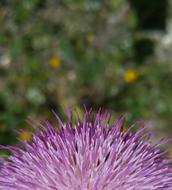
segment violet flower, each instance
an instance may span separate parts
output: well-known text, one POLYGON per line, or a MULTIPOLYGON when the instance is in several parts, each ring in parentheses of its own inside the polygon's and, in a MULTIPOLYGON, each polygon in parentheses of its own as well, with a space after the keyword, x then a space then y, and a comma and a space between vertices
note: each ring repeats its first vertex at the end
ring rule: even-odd
POLYGON ((125 131, 123 129, 123 117, 119 118, 114 124, 110 125, 110 115, 106 114, 102 115, 99 111, 93 120, 93 113, 86 112, 82 122, 79 118, 75 127, 71 118, 68 123, 62 123, 58 116, 56 116, 61 127, 54 127, 47 121, 42 125, 42 129, 38 129, 31 142, 23 142, 23 148, 7 146, 2 148, 10 149, 13 154, 6 161, 1 159, 0 180, 0 189, 5 190, 172 190, 172 175, 171 160, 165 157, 166 153, 160 150, 160 145, 166 141, 162 141, 157 144, 153 145, 151 141, 152 136, 150 132, 145 131, 146 125, 141 126, 139 130, 135 133, 130 132, 132 128, 140 122, 136 122, 125 131))

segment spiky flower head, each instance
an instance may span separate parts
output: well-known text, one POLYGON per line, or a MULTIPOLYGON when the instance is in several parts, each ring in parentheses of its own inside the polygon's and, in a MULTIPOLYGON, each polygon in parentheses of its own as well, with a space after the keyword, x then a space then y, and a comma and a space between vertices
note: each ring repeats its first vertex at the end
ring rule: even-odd
POLYGON ((170 166, 171 161, 165 157, 165 152, 160 151, 160 146, 163 142, 153 145, 151 141, 151 133, 145 131, 146 126, 144 125, 135 133, 130 132, 132 128, 139 123, 137 122, 131 126, 125 131, 122 129, 123 123, 123 117, 119 118, 114 124, 109 124, 110 117, 107 113, 103 115, 99 113, 93 118, 91 113, 86 112, 81 122, 79 118, 76 125, 72 125, 72 118, 66 123, 62 123, 56 114, 60 127, 54 127, 47 121, 37 132, 30 143, 23 142, 24 148, 14 147, 3 147, 11 150, 14 153, 6 160, 2 161, 2 165, 0 171, 0 189, 5 190, 92 190, 172 190, 172 170, 170 166))

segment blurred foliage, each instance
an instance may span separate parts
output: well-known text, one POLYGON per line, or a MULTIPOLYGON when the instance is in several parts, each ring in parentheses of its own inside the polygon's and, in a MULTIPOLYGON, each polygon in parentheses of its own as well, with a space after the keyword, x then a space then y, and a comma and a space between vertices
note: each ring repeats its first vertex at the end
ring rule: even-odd
MULTIPOLYGON (((13 131, 22 129, 26 130, 20 134, 21 139, 25 139, 30 138, 26 131, 30 129, 25 120, 28 116, 43 116, 46 118, 52 117, 51 110, 56 110, 63 118, 64 114, 63 108, 77 108, 82 113, 83 105, 97 109, 100 107, 114 111, 116 116, 124 112, 128 113, 128 119, 130 122, 139 117, 153 121, 152 125, 161 136, 172 133, 171 127, 172 119, 172 92, 171 88, 172 80, 171 52, 163 51, 169 48, 170 44, 168 36, 172 35, 172 30, 168 30, 166 34, 161 34, 156 31, 152 33, 148 31, 143 33, 137 30, 138 18, 137 12, 129 6, 129 1, 117 0, 50 0, 0 0, 0 23, 1 27, 0 32, 0 144, 16 144, 16 135, 13 131), (141 46, 141 50, 136 56, 136 53, 139 48, 135 43, 137 38, 143 42, 145 37, 151 39, 155 44, 153 52, 153 44, 146 41, 146 46, 141 46), (146 56, 147 51, 151 52, 146 56)), ((169 17, 164 19, 170 23, 171 16, 169 10, 169 17)))

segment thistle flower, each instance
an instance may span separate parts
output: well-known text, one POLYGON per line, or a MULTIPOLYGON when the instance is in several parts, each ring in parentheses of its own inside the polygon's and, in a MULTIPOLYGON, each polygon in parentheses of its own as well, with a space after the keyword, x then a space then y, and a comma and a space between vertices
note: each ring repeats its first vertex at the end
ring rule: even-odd
POLYGON ((165 157, 166 153, 161 151, 160 146, 166 141, 162 141, 157 144, 153 145, 151 141, 152 133, 145 131, 146 125, 143 125, 136 133, 132 133, 131 129, 140 122, 137 122, 124 131, 123 128, 123 121, 124 117, 119 118, 114 124, 110 124, 110 117, 107 113, 102 115, 99 111, 94 118, 90 112, 86 112, 82 121, 78 118, 77 125, 73 124, 71 118, 68 123, 63 123, 56 114, 60 127, 54 128, 48 121, 44 121, 44 125, 40 124, 42 129, 37 130, 37 132, 33 137, 32 142, 23 142, 23 148, 7 146, 2 148, 10 149, 13 154, 6 160, 2 160, 0 172, 0 189, 5 190, 93 190, 172 190, 172 170, 170 166, 171 160, 165 157))

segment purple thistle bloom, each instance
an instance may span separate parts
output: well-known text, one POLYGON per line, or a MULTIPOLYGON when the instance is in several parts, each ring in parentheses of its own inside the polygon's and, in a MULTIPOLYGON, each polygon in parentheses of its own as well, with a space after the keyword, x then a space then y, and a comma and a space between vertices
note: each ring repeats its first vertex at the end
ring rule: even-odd
POLYGON ((54 128, 47 120, 41 130, 34 135, 31 143, 23 142, 24 148, 14 147, 1 147, 12 150, 13 155, 6 160, 2 160, 0 172, 0 189, 5 190, 92 190, 172 190, 172 177, 171 160, 165 157, 166 153, 161 151, 160 146, 166 141, 162 141, 155 145, 152 144, 151 139, 152 134, 145 131, 146 125, 143 125, 136 133, 132 133, 130 129, 139 124, 139 120, 124 132, 123 127, 123 121, 124 117, 119 118, 113 125, 109 124, 110 114, 101 115, 99 111, 94 120, 91 113, 86 112, 82 121, 78 120, 76 126, 73 126, 71 118, 68 123, 62 123, 56 114, 61 128, 54 128))

